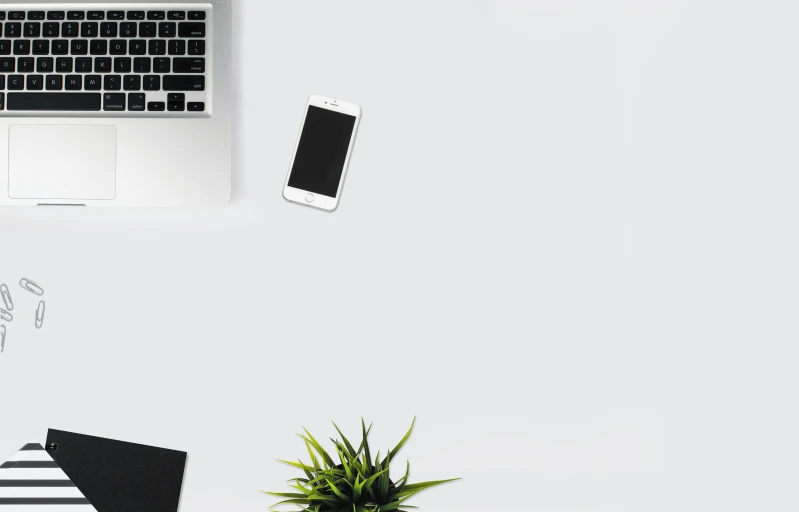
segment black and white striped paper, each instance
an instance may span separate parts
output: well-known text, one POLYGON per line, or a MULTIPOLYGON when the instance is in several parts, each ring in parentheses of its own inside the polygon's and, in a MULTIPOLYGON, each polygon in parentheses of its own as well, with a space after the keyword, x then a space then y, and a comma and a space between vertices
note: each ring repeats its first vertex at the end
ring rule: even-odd
POLYGON ((7 512, 14 510, 37 512, 53 511, 96 512, 96 510, 64 472, 39 443, 34 442, 25 445, 15 456, 0 466, 0 510, 7 512))

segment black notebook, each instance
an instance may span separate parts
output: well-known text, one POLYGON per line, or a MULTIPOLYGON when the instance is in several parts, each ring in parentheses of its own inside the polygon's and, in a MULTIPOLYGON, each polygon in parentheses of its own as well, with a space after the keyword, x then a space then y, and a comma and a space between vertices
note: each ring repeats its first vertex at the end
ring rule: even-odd
POLYGON ((45 447, 52 458, 98 512, 177 512, 179 503, 187 454, 182 452, 49 429, 45 447))

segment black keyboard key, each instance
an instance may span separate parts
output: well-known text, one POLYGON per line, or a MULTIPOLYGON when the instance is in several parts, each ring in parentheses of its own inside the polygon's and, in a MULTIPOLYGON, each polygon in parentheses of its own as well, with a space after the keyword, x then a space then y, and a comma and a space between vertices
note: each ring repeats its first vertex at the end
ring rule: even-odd
POLYGON ((81 39, 77 40, 73 40, 71 43, 71 53, 74 55, 88 55, 89 46, 88 41, 81 39))
POLYGON ((205 37, 205 23, 189 22, 182 22, 178 24, 178 33, 179 37, 184 38, 201 38, 205 37))
POLYGON ((5 108, 5 93, 0 93, 0 110, 4 110, 5 108))
POLYGON ((139 73, 151 73, 151 59, 148 57, 138 57, 134 59, 134 72, 139 73))
POLYGON ((188 19, 191 20, 205 20, 206 18, 206 12, 204 11, 190 11, 189 14, 188 19))
POLYGON ((95 22, 82 22, 81 25, 81 38, 95 38, 98 36, 99 28, 99 24, 95 22))
POLYGON ((174 38, 176 35, 176 23, 172 22, 163 22, 159 24, 159 37, 164 38, 174 38))
POLYGON ((0 40, 0 55, 9 55, 11 54, 12 46, 12 42, 7 40, 0 40))
POLYGON ((54 71, 54 67, 55 65, 53 57, 39 57, 37 60, 37 73, 50 73, 54 71))
POLYGON ((149 102, 148 105, 148 111, 164 111, 166 106, 164 102, 149 102))
POLYGON ((8 13, 8 20, 24 20, 26 17, 26 13, 23 11, 13 11, 8 13))
POLYGON ((145 22, 140 24, 139 29, 139 37, 149 38, 156 37, 157 33, 157 27, 156 23, 149 22, 145 22))
POLYGON ((174 39, 168 42, 168 55, 186 55, 186 40, 174 39))
POLYGON ((78 75, 70 75, 65 77, 65 90, 82 90, 82 76, 78 75))
POLYGON ((0 21, 5 20, 6 18, 6 13, 4 11, 0 11, 0 21))
POLYGON ((73 61, 72 57, 58 57, 56 60, 56 66, 55 71, 62 74, 67 73, 73 73, 73 61))
POLYGON ((157 75, 150 75, 143 77, 143 87, 145 91, 157 91, 161 89, 161 77, 157 75))
POLYGON ((166 17, 170 20, 185 20, 187 14, 183 11, 169 11, 166 17))
POLYGON ((185 94, 181 93, 169 93, 167 99, 167 110, 172 111, 185 111, 185 94))
POLYGON ((145 19, 145 15, 144 11, 128 11, 127 15, 127 19, 130 20, 136 20, 140 21, 145 19))
POLYGON ((94 73, 110 73, 112 70, 112 59, 109 57, 96 57, 94 64, 94 73))
POLYGON ((145 94, 141 93, 130 93, 128 96, 128 111, 145 111, 145 94))
POLYGON ((16 68, 16 62, 14 57, 0 57, 0 72, 5 73, 13 73, 16 68))
POLYGON ((39 91, 43 90, 44 82, 44 77, 41 75, 28 75, 27 78, 26 90, 33 91, 39 91))
POLYGON ((6 22, 5 25, 5 38, 20 38, 22 29, 22 24, 17 22, 11 23, 6 22))
POLYGON ((98 91, 102 89, 102 78, 98 75, 87 75, 85 78, 85 89, 88 90, 98 90, 98 91))
POLYGON ((30 38, 36 38, 40 37, 41 33, 41 23, 35 22, 28 22, 24 24, 23 32, 25 37, 30 38))
POLYGON ((8 77, 8 90, 24 90, 24 75, 12 75, 8 77))
POLYGON ((47 16, 47 20, 52 20, 61 21, 65 19, 65 12, 63 11, 48 11, 47 16))
MULTIPOLYGON (((30 55, 31 51, 31 41, 27 40, 17 40, 13 42, 14 51, 14 55, 30 55)), ((49 54, 47 51, 42 54, 49 54)))
POLYGON ((0 90, 6 89, 5 88, 5 75, 0 75, 0 90))
POLYGON ((28 20, 44 20, 45 16, 45 12, 43 11, 29 11, 27 17, 28 20))
POLYGON ((79 57, 75 59, 75 72, 80 73, 91 73, 92 69, 93 60, 89 57, 79 57))
POLYGON ((147 19, 149 20, 153 20, 157 21, 164 20, 167 14, 163 11, 149 11, 147 14, 147 19))
POLYGON ((99 111, 101 106, 101 95, 97 93, 51 92, 43 93, 9 93, 7 100, 7 109, 19 111, 99 111))
POLYGON ((122 80, 121 75, 108 75, 104 77, 104 89, 109 90, 116 91, 121 90, 122 80))
POLYGON ((110 40, 109 53, 112 55, 127 55, 127 40, 110 40))
POLYGON ((116 57, 114 60, 114 72, 122 74, 129 73, 132 71, 132 59, 129 57, 116 57))
POLYGON ((104 22, 100 24, 100 36, 106 38, 114 38, 118 36, 118 24, 115 22, 104 22))
POLYGON ((164 91, 201 91, 205 90, 205 76, 197 75, 164 75, 163 86, 164 91))
POLYGON ((84 20, 85 18, 85 13, 82 11, 69 11, 67 14, 67 19, 72 20, 84 20))
POLYGON ((137 75, 126 75, 123 79, 123 86, 124 90, 129 91, 141 91, 141 76, 137 75))
POLYGON ((204 40, 190 40, 188 44, 188 55, 205 55, 206 47, 204 40))
POLYGON ((92 40, 90 43, 90 55, 107 55, 108 51, 108 41, 104 40, 92 40))
POLYGON ((107 111, 124 111, 126 103, 126 95, 123 93, 107 93, 103 95, 103 109, 107 111))
POLYGON ((161 73, 163 74, 171 72, 170 66, 171 68, 170 58, 153 58, 153 73, 161 73))
POLYGON ((37 40, 33 42, 33 55, 49 55, 50 51, 50 41, 46 40, 37 40))
POLYGON ((60 24, 55 22, 47 22, 43 24, 42 36, 45 37, 52 38, 59 37, 60 24))
POLYGON ((124 20, 125 18, 125 12, 123 11, 109 11, 107 14, 107 19, 110 20, 124 20))
POLYGON ((129 47, 129 54, 134 55, 146 55, 147 49, 146 41, 142 40, 131 40, 129 47))
POLYGON ((130 38, 137 37, 137 23, 133 22, 124 22, 120 24, 120 37, 130 38))
POLYGON ((149 40, 149 55, 166 55, 166 41, 159 39, 154 40, 149 40))
POLYGON ((46 90, 62 90, 63 86, 63 77, 59 75, 48 75, 45 80, 45 86, 46 90))
POLYGON ((66 22, 62 23, 61 32, 62 37, 70 38, 74 38, 79 36, 80 32, 80 25, 76 22, 66 22))
POLYGON ((205 58, 174 58, 173 69, 174 73, 205 73, 205 58))
POLYGON ((25 73, 34 72, 35 62, 34 58, 30 57, 20 57, 17 62, 18 66, 18 72, 25 73))
POLYGON ((87 17, 88 20, 104 20, 105 18, 105 12, 103 11, 89 11, 87 17))
POLYGON ((64 40, 53 40, 52 43, 51 53, 54 55, 67 55, 69 52, 69 46, 68 41, 64 40))

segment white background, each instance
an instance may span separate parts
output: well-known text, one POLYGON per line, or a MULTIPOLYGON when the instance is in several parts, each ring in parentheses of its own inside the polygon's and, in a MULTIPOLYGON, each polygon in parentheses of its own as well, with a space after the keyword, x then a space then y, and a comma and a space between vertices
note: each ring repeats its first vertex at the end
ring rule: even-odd
POLYGON ((233 200, 227 208, 202 210, 4 209, 0 212, 0 281, 11 283, 17 305, 0 365, 0 452, 10 454, 51 427, 189 451, 181 511, 263 511, 274 501, 257 490, 279 490, 296 472, 273 459, 302 457, 305 448, 294 434, 306 425, 320 439, 334 434, 330 419, 355 436, 361 416, 375 421, 374 447, 391 448, 417 414, 420 420, 406 451, 414 480, 461 476, 463 481, 418 495, 412 503, 432 512, 503 510, 600 511, 796 510, 799 444, 796 402, 799 281, 797 226, 799 103, 797 8, 791 2, 510 0, 408 0, 391 4, 369 0, 267 2, 248 0, 237 4, 233 200), (313 92, 362 104, 364 114, 340 208, 333 215, 284 202, 280 194, 306 99, 313 92), (24 275, 46 287, 47 317, 41 332, 31 326, 36 302, 15 284, 24 275))

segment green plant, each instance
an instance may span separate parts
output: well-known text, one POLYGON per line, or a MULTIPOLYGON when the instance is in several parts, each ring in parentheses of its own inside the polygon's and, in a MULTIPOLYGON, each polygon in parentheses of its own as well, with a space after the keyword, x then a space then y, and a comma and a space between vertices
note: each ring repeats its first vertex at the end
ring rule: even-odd
MULTIPOLYGON (((276 504, 272 508, 286 504, 294 504, 304 512, 403 512, 400 508, 406 500, 421 491, 456 479, 424 482, 412 484, 408 482, 411 464, 406 465, 405 475, 395 483, 389 477, 390 463, 411 435, 415 424, 415 418, 410 429, 398 445, 381 460, 379 451, 373 463, 367 438, 372 426, 367 429, 362 419, 362 440, 357 451, 334 423, 336 429, 341 437, 341 441, 332 438, 340 464, 336 462, 305 428, 305 435, 297 434, 303 439, 310 457, 311 465, 307 465, 302 462, 280 461, 303 471, 306 478, 295 478, 288 480, 297 493, 266 493, 287 499, 276 504)), ((405 505, 406 508, 417 508, 405 505)))

